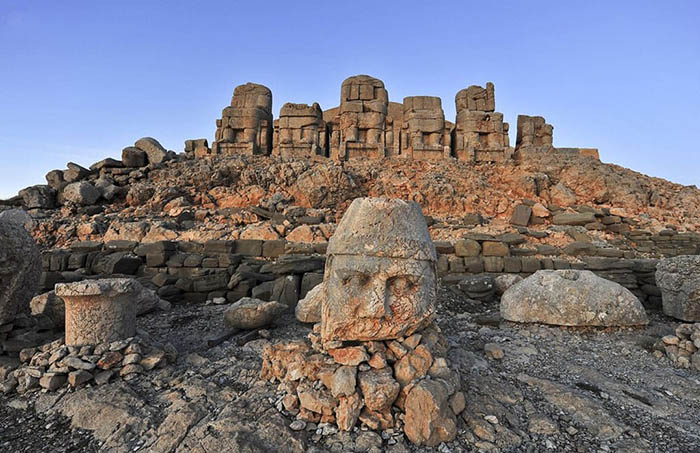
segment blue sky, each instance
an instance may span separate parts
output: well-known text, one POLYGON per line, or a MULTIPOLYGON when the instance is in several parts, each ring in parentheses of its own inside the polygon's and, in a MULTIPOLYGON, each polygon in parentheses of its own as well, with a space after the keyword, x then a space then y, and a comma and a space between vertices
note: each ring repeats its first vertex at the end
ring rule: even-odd
POLYGON ((251 80, 272 88, 275 113, 284 102, 320 103, 323 109, 338 105, 341 80, 362 72, 383 79, 393 102, 410 95, 440 95, 447 119, 455 119, 454 96, 459 89, 492 80, 496 87, 496 106, 510 124, 513 145, 517 114, 543 115, 554 127, 554 146, 599 147, 602 160, 685 184, 700 184, 700 153, 697 137, 700 109, 700 1, 581 1, 417 2, 369 1, 337 2, 131 1, 56 1, 0 0, 0 198, 12 196, 22 187, 45 182, 44 173, 71 160, 87 166, 107 156, 120 158, 121 149, 143 136, 155 136, 165 147, 181 152, 186 138, 207 137, 211 143, 217 118, 237 85, 251 80))

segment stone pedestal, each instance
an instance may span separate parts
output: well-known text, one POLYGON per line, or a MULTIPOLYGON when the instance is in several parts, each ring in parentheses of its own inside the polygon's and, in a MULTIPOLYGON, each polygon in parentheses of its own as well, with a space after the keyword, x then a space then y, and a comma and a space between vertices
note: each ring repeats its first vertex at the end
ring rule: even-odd
POLYGON ((77 282, 56 285, 56 295, 62 298, 65 303, 65 343, 69 346, 94 345, 128 338, 134 336, 136 325, 136 295, 139 291, 139 283, 132 279, 117 278, 113 279, 88 280, 77 282))

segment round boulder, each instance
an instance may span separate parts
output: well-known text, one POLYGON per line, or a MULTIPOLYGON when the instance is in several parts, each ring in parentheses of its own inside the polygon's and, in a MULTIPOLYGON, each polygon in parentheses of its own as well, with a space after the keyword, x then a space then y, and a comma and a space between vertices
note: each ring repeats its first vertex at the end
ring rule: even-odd
POLYGON ((270 324, 281 314, 289 308, 287 305, 274 301, 269 302, 254 298, 248 297, 244 297, 229 307, 224 313, 224 321, 228 327, 242 329, 254 329, 264 327, 270 324))
POLYGON ((540 270, 531 276, 512 286, 506 290, 501 299, 500 311, 503 318, 509 321, 520 322, 532 322, 568 326, 620 326, 643 325, 649 322, 641 302, 628 290, 619 284, 602 278, 589 271, 579 270, 540 270))
POLYGON ((655 276, 657 285, 661 291, 663 311, 667 315, 681 320, 693 322, 700 321, 700 255, 684 255, 661 260, 658 264, 655 276))
POLYGON ((24 227, 15 221, 0 220, 0 325, 12 322, 18 312, 29 312, 29 302, 35 294, 39 284, 41 269, 41 262, 39 249, 30 235, 24 227))
POLYGON ((62 195, 62 199, 65 203, 67 201, 84 206, 93 205, 98 200, 101 195, 98 189, 93 184, 83 181, 68 184, 63 190, 62 195))

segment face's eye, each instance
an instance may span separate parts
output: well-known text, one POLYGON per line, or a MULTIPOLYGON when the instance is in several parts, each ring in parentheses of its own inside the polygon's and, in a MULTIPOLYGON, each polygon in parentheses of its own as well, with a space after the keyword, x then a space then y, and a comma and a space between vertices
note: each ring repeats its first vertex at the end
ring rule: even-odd
POLYGON ((417 287, 418 282, 416 277, 407 275, 408 276, 397 276, 393 277, 387 281, 387 285, 389 289, 393 292, 403 292, 401 293, 409 292, 417 287))
POLYGON ((342 281, 344 285, 348 286, 352 285, 353 286, 365 286, 371 281, 371 277, 367 274, 363 274, 357 273, 359 274, 348 275, 343 277, 342 281))

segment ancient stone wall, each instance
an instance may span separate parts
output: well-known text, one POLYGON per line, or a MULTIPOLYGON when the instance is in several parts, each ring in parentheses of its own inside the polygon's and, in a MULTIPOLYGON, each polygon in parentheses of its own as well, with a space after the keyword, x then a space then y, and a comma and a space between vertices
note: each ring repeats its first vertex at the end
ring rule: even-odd
MULTIPOLYGON (((204 243, 166 241, 150 243, 140 243, 133 241, 86 242, 73 244, 70 249, 45 250, 42 254, 42 268, 41 285, 44 291, 51 290, 59 282, 83 280, 84 275, 108 277, 134 275, 157 287, 159 296, 170 301, 201 303, 208 299, 222 297, 233 302, 244 296, 281 300, 292 305, 322 280, 327 242, 301 243, 282 240, 246 240, 209 241, 204 243)), ((639 258, 638 252, 660 257, 700 253, 700 237, 694 234, 667 232, 655 235, 642 231, 623 232, 635 245, 635 249, 600 247, 591 242, 579 241, 560 247, 537 243, 535 237, 525 229, 523 234, 514 232, 499 235, 469 234, 453 242, 436 241, 438 274, 447 282, 457 282, 466 275, 485 273, 498 274, 502 273, 528 275, 540 269, 585 269, 621 284, 634 292, 642 301, 651 306, 660 305, 660 292, 655 285, 654 271, 657 258, 639 258)), ((612 219, 600 218, 616 231, 623 223, 609 223, 612 219)))
POLYGON ((259 154, 266 155, 270 153, 272 142, 272 128, 273 124, 272 109, 272 94, 269 88, 258 84, 248 83, 236 87, 232 98, 231 105, 223 109, 221 119, 217 120, 217 127, 215 141, 212 145, 212 153, 217 154, 223 154, 227 155, 238 154, 254 155, 259 154))

